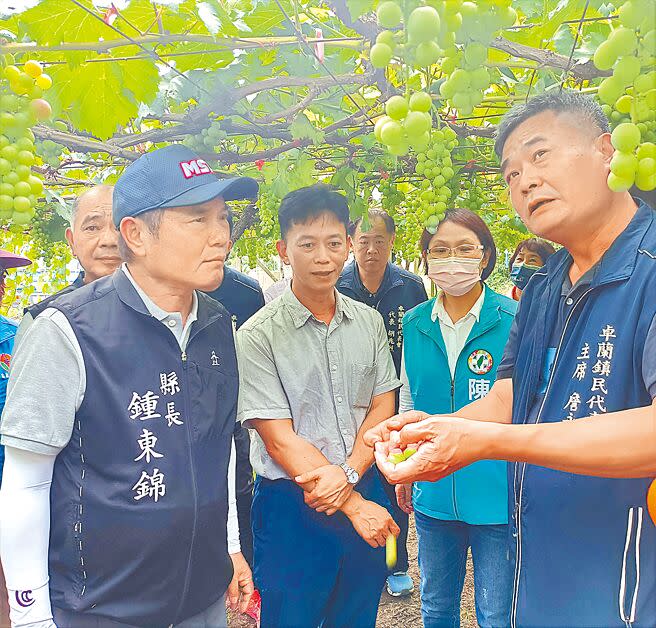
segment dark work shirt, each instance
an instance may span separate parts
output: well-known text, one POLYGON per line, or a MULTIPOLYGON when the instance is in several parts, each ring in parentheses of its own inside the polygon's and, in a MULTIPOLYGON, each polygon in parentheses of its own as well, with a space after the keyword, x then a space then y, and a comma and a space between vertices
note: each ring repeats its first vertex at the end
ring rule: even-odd
POLYGON ((382 315, 388 337, 388 342, 398 377, 400 372, 403 336, 402 321, 405 313, 428 299, 422 279, 416 275, 398 266, 388 262, 382 282, 376 293, 371 293, 362 282, 356 262, 354 261, 346 265, 336 286, 338 291, 377 310, 382 315))
POLYGON ((224 270, 224 278, 220 286, 216 290, 206 293, 210 296, 220 302, 228 310, 237 329, 262 307, 264 306, 264 299, 262 290, 258 282, 247 275, 225 265, 224 270))

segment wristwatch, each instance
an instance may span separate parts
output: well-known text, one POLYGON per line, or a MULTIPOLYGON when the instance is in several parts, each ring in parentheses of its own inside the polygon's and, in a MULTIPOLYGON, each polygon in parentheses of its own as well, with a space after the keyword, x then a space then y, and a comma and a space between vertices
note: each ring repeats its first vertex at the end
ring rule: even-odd
POLYGON ((358 472, 347 464, 346 463, 342 463, 338 465, 345 473, 347 478, 348 483, 352 485, 356 485, 361 477, 358 472))

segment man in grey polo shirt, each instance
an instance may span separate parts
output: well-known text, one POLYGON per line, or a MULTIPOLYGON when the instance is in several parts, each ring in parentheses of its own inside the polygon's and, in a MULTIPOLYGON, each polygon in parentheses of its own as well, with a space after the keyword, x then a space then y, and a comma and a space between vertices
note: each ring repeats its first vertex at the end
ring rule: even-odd
POLYGON ((293 268, 293 283, 280 298, 267 305, 239 329, 236 341, 240 380, 238 420, 256 431, 250 459, 257 474, 252 513, 254 544, 254 577, 262 596, 262 626, 374 626, 379 597, 387 575, 383 547, 388 536, 400 533, 388 510, 389 504, 373 462, 373 451, 364 444, 362 436, 367 429, 394 413, 394 391, 400 386, 389 351, 383 318, 374 310, 338 293, 334 288, 348 255, 348 207, 345 198, 327 186, 316 185, 290 193, 283 199, 279 211, 282 240, 277 244, 280 257, 293 268))

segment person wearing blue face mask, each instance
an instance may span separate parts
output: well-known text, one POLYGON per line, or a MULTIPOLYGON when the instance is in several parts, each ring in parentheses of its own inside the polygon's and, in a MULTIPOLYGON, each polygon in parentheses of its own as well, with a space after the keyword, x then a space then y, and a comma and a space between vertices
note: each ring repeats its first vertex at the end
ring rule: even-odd
POLYGON ((524 290, 529 280, 536 271, 539 270, 556 251, 554 247, 547 241, 537 238, 531 238, 523 240, 519 243, 509 261, 510 277, 514 285, 511 294, 512 298, 519 301, 524 290))

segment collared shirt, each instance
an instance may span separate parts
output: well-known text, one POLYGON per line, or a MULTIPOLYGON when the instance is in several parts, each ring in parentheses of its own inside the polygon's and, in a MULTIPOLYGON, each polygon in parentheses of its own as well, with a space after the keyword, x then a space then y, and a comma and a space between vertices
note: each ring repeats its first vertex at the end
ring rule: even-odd
MULTIPOLYGON (((320 450, 331 464, 344 463, 352 451, 358 431, 365 419, 374 397, 400 387, 387 343, 387 336, 382 318, 378 312, 336 292, 336 311, 329 325, 315 318, 289 288, 282 296, 264 307, 237 331, 236 341, 240 386, 237 419, 248 426, 251 419, 291 419, 295 432, 320 450)), ((272 480, 288 477, 284 470, 271 459, 260 436, 253 432, 251 462, 257 474, 272 480)))
POLYGON ((168 312, 159 307, 141 288, 136 282, 130 273, 126 264, 123 262, 121 268, 133 286, 151 315, 156 318, 173 333, 181 349, 184 351, 188 342, 192 324, 197 320, 198 310, 198 299, 195 291, 193 292, 192 301, 192 307, 185 323, 182 322, 182 317, 180 312, 168 312))
MULTIPOLYGON (((464 347, 475 323, 479 321, 485 297, 485 289, 481 294, 468 313, 456 322, 452 321, 444 306, 444 292, 440 291, 435 299, 431 314, 431 318, 434 323, 439 321, 440 329, 446 348, 449 367, 452 379, 454 376, 458 358, 464 347)), ((401 363, 401 381, 403 386, 400 392, 400 404, 399 411, 403 412, 413 409, 413 403, 409 388, 408 380, 403 357, 401 363)))
POLYGON ((439 320, 440 329, 445 343, 451 376, 453 377, 455 370, 458 357, 466 343, 469 336, 474 325, 479 319, 485 296, 484 289, 475 303, 467 314, 458 321, 453 322, 450 316, 447 312, 444 306, 444 291, 440 292, 435 300, 431 315, 432 322, 439 320))
POLYGON ((336 287, 342 294, 374 308, 381 313, 386 327, 389 346, 398 376, 401 366, 401 355, 403 339, 403 318, 406 312, 428 299, 422 278, 388 261, 379 289, 374 294, 363 285, 358 264, 354 261, 345 266, 336 287))

